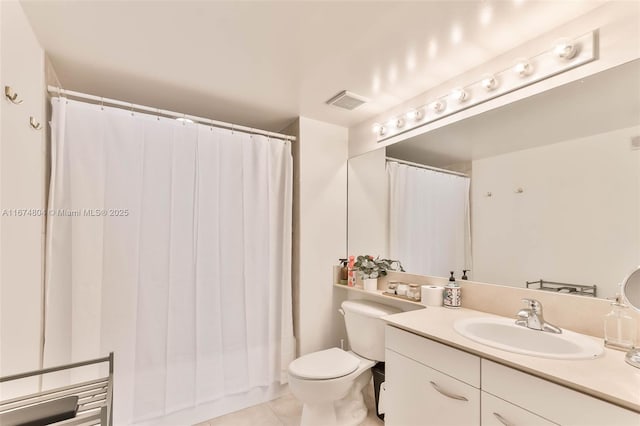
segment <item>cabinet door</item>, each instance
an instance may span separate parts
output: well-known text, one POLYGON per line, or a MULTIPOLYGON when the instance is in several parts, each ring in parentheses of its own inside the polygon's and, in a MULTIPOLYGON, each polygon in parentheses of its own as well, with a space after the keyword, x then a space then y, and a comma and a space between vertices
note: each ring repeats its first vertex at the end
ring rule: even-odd
POLYGON ((471 426, 480 424, 480 390, 390 350, 386 350, 386 370, 385 379, 387 392, 385 422, 386 426, 457 426, 462 425, 471 426))
POLYGON ((640 426, 640 414, 625 409, 523 372, 483 359, 482 364, 482 389, 486 392, 509 401, 556 423, 566 426, 640 426))
POLYGON ((482 391, 481 398, 481 422, 482 426, 552 426, 556 424, 522 408, 482 391))

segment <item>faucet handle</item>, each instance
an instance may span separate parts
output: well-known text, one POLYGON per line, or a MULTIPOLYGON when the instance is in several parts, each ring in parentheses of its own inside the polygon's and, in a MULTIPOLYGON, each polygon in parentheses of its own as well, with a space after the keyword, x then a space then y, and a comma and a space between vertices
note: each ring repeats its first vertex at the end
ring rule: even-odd
POLYGON ((526 298, 523 298, 522 301, 526 304, 528 308, 532 310, 534 313, 539 314, 542 312, 542 305, 538 300, 526 298))

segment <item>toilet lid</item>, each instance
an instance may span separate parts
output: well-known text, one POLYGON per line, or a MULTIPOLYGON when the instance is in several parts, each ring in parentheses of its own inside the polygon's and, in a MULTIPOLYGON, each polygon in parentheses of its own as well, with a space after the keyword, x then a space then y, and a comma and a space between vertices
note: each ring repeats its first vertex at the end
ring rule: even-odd
POLYGON ((359 358, 345 351, 338 348, 333 348, 316 352, 305 355, 293 361, 289 367, 289 372, 294 375, 301 378, 321 380, 319 379, 331 379, 341 377, 349 374, 356 370, 360 362, 359 358))

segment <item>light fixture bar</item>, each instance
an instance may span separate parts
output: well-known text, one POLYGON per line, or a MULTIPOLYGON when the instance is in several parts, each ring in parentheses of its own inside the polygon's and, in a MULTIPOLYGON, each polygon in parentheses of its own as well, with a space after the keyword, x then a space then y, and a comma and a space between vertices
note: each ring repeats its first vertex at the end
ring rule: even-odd
POLYGON ((597 31, 595 30, 573 39, 564 38, 557 41, 553 47, 535 56, 528 58, 521 58, 515 61, 512 67, 493 74, 486 74, 478 80, 467 85, 454 88, 451 93, 433 99, 426 104, 410 108, 407 113, 389 118, 383 124, 375 123, 373 129, 379 143, 403 133, 420 127, 469 108, 554 76, 593 61, 597 58, 596 44, 597 31), (414 117, 413 111, 421 111, 420 117, 414 117), (405 120, 406 116, 413 118, 405 120))

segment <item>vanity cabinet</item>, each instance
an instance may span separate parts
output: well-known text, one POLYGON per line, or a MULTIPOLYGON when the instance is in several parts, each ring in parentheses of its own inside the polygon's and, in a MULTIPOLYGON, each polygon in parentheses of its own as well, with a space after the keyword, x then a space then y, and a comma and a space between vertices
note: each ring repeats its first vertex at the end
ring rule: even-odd
POLYGON ((480 423, 480 358, 395 328, 387 327, 386 335, 385 370, 386 393, 385 398, 385 425, 390 426, 455 425, 476 425, 480 423))
POLYGON ((514 404, 537 414, 557 424, 565 425, 586 426, 590 425, 597 426, 607 425, 616 426, 640 426, 640 414, 603 401, 582 393, 497 363, 482 358, 482 390, 499 398, 509 401, 514 404))
POLYGON ((385 424, 392 426, 464 425, 521 426, 526 425, 545 426, 557 424, 571 426, 640 426, 640 414, 603 401, 593 397, 520 371, 388 325, 386 331, 386 367, 385 424))
POLYGON ((484 426, 552 426, 557 424, 531 412, 490 394, 482 390, 481 395, 481 407, 482 407, 480 424, 484 426))
POLYGON ((430 424, 437 425, 470 425, 479 424, 480 408, 480 390, 390 350, 386 350, 386 369, 385 374, 387 394, 385 398, 386 411, 385 418, 385 424, 389 426, 418 426, 430 424))

